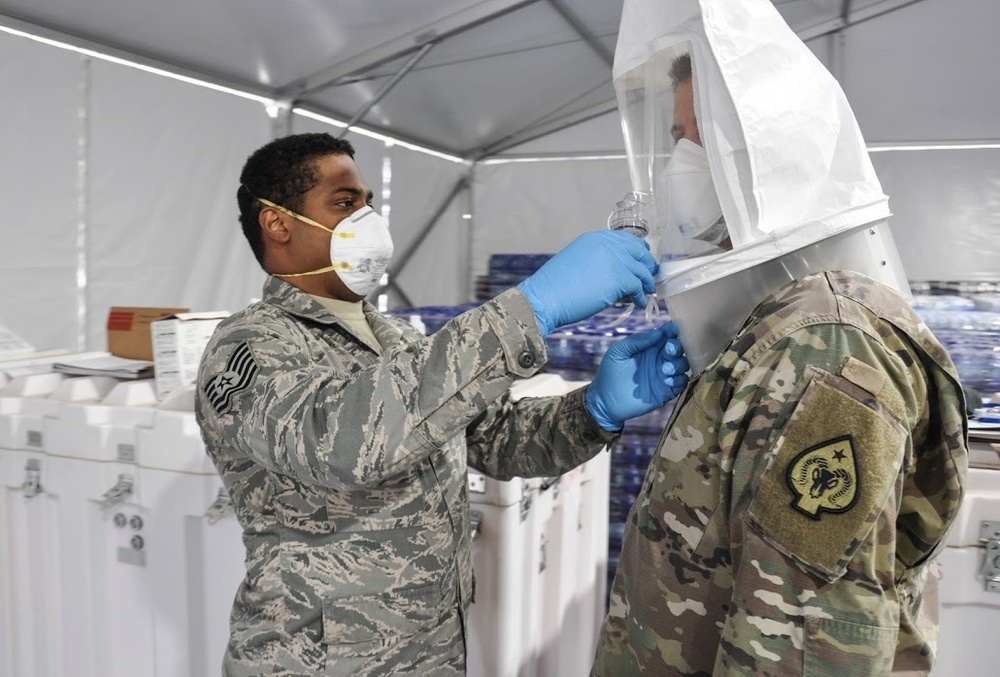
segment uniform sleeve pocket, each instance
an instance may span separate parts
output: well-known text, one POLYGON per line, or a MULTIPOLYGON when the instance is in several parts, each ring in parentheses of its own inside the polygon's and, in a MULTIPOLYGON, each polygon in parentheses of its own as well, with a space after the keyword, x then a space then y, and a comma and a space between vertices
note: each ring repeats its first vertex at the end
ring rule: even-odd
POLYGON ((895 414, 870 393, 847 380, 827 372, 810 369, 811 379, 769 452, 769 458, 747 512, 749 525, 769 544, 798 563, 805 570, 831 583, 842 576, 855 552, 872 531, 895 488, 902 461, 908 452, 909 436, 895 414))
POLYGON ((894 660, 898 629, 858 624, 831 619, 807 617, 805 623, 803 676, 808 677, 842 677, 846 675, 864 675, 873 677, 890 674, 894 660))
POLYGON ((433 626, 445 611, 441 588, 438 583, 405 588, 377 595, 363 595, 325 600, 323 608, 323 641, 329 645, 354 645, 353 650, 376 652, 395 641, 414 635, 433 626))

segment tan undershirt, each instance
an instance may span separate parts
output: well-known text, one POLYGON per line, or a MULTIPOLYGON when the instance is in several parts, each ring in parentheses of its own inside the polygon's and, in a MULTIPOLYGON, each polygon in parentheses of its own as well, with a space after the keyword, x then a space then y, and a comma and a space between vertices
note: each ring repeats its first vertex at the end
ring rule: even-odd
POLYGON ((381 347, 364 314, 362 301, 351 302, 312 295, 308 295, 336 317, 347 325, 357 334, 368 341, 381 354, 381 347))

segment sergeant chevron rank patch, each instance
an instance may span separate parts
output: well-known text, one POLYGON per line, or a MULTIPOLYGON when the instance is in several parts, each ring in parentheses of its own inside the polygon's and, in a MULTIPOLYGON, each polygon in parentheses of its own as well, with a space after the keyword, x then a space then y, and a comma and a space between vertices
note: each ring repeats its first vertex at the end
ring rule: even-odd
POLYGON ((788 485, 795 497, 791 504, 796 510, 815 520, 820 520, 822 513, 838 514, 847 512, 856 504, 859 493, 859 476, 853 438, 848 435, 819 444, 799 453, 787 467, 786 478, 788 485))
POLYGON ((259 368, 248 343, 244 342, 237 347, 228 360, 223 372, 212 377, 205 386, 205 393, 208 400, 221 416, 229 410, 234 395, 250 387, 259 371, 259 368))

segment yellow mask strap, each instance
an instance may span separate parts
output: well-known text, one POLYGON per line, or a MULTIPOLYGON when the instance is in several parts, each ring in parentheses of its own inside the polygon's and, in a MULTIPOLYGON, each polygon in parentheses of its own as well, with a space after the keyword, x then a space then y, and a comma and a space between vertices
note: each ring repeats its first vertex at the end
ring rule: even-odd
MULTIPOLYGON (((356 235, 352 232, 339 232, 332 230, 321 224, 303 215, 297 213, 283 206, 266 199, 257 196, 250 193, 256 200, 265 205, 275 209, 307 224, 320 228, 334 236, 346 239, 353 239, 356 235)), ((350 271, 354 268, 349 264, 345 262, 332 265, 316 270, 303 273, 293 274, 272 274, 272 276, 280 278, 286 278, 308 276, 320 274, 332 271, 350 271)))
POLYGON ((353 239, 356 235, 351 232, 340 232, 332 230, 316 221, 295 212, 283 206, 266 199, 255 196, 252 196, 261 203, 267 206, 275 209, 304 223, 317 227, 338 237, 345 239, 353 239))
POLYGON ((254 196, 259 202, 267 206, 275 209, 285 214, 310 225, 320 228, 325 231, 333 233, 334 231, 319 223, 309 218, 299 214, 283 206, 266 199, 254 196))
POLYGON ((353 267, 346 263, 343 262, 338 264, 329 266, 316 270, 308 272, 296 274, 280 274, 272 273, 272 277, 285 278, 308 276, 334 271, 348 271, 353 270, 353 267))

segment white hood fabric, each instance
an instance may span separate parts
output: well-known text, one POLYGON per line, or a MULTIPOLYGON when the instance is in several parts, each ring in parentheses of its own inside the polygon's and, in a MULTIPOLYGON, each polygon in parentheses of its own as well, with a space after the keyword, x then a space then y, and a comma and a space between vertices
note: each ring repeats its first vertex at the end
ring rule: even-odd
MULTIPOLYGON (((888 202, 875 173, 856 119, 839 84, 787 25, 769 0, 624 0, 613 71, 617 87, 627 74, 667 48, 687 41, 697 68, 695 94, 699 129, 732 242, 732 251, 694 258, 660 272, 667 293, 687 289, 780 256, 840 232, 889 218, 888 202)), ((626 138, 627 149, 642 151, 634 146, 647 140, 626 138)))

